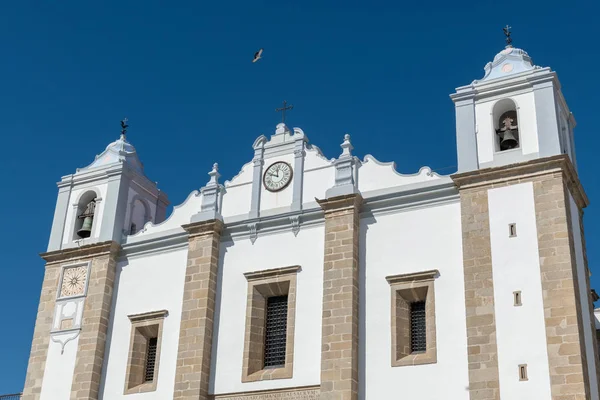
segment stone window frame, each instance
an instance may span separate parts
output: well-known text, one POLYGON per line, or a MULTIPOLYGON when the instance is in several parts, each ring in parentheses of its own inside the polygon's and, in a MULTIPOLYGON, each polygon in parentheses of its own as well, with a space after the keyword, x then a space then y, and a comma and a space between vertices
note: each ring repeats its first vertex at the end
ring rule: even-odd
POLYGON ((127 365, 124 387, 124 395, 156 391, 158 380, 164 320, 168 315, 168 310, 160 310, 145 313, 128 315, 131 325, 130 341, 128 354, 127 365), (154 337, 156 334, 157 340, 156 354, 154 372, 154 380, 147 382, 145 380, 145 370, 146 362, 147 342, 150 337, 154 337), (140 365, 133 365, 137 362, 140 365), (138 358, 135 357, 137 352, 138 358))
POLYGON ((437 352, 434 281, 439 275, 439 270, 430 270, 421 272, 388 276, 386 278, 391 288, 391 366, 396 367, 437 363, 437 352), (426 352, 412 353, 410 349, 410 331, 409 310, 408 303, 425 300, 426 306, 426 352))
POLYGON ((81 261, 62 265, 61 267, 56 295, 56 300, 69 300, 73 299, 86 297, 87 295, 91 270, 91 261, 81 261), (79 294, 70 296, 61 296, 61 290, 63 282, 64 275, 65 269, 75 268, 78 267, 87 267, 86 280, 84 286, 83 294, 79 294))
POLYGON ((242 383, 268 380, 293 378, 293 360, 296 305, 297 273, 301 271, 301 266, 290 266, 244 273, 248 282, 247 301, 245 325, 244 347, 242 373, 242 383), (270 368, 264 368, 264 346, 266 301, 268 297, 287 295, 288 300, 286 346, 285 366, 281 367, 270 368))

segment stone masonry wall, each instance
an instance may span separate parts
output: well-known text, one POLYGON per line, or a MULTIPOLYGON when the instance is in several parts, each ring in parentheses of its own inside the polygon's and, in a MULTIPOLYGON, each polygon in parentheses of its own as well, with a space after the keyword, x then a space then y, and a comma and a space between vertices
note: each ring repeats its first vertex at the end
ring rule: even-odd
POLYGON ((358 272, 359 262, 358 258, 359 244, 359 209, 362 199, 359 195, 348 195, 318 202, 325 211, 325 241, 322 325, 321 384, 320 400, 356 400, 358 396, 358 317, 359 295, 358 272))
POLYGON ((488 203, 487 187, 461 190, 460 194, 461 202, 461 212, 463 239, 463 248, 467 334, 469 381, 470 400, 500 400, 499 383, 499 377, 494 306, 493 276, 492 269, 488 203))
POLYGON ((174 400, 206 400, 210 398, 208 394, 215 306, 220 237, 223 225, 218 219, 204 222, 195 223, 183 226, 189 232, 189 247, 184 289, 184 294, 175 381, 174 400))
POLYGON ((48 264, 45 268, 45 272, 42 287, 31 350, 23 393, 22 400, 37 400, 40 396, 50 337, 50 332, 52 328, 53 318, 59 278, 60 278, 60 264, 48 264))
POLYGON ((116 253, 111 253, 92 259, 89 280, 88 291, 83 314, 82 328, 79 339, 71 393, 71 400, 94 400, 98 399, 110 315, 115 276, 116 262, 116 253))

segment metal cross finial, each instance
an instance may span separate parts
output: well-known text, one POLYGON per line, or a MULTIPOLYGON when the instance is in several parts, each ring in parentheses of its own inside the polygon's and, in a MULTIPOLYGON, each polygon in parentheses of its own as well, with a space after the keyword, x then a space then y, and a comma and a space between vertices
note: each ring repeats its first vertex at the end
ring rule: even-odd
POLYGON ((124 138, 125 137, 127 132, 128 124, 127 125, 128 120, 129 119, 125 118, 121 121, 121 129, 122 127, 121 134, 124 138))
POLYGON ((511 46, 512 41, 510 29, 512 28, 507 24, 503 29, 506 39, 507 46, 511 46))
POLYGON ((287 101, 284 100, 283 103, 283 107, 281 108, 276 108, 276 112, 282 112, 282 123, 285 123, 285 114, 286 110, 290 110, 293 109, 293 105, 291 105, 287 106, 287 101))

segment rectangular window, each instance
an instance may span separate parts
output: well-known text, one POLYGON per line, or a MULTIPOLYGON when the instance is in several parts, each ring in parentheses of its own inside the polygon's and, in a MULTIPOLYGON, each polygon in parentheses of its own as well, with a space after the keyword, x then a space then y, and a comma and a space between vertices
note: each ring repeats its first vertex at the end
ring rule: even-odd
POLYGON ((157 337, 153 337, 148 339, 148 344, 146 356, 145 375, 145 382, 151 382, 154 380, 154 376, 156 359, 156 355, 158 339, 157 337))
POLYGON ((426 352, 426 320, 425 301, 419 301, 411 303, 410 315, 411 335, 411 352, 426 352))
POLYGON ((288 295, 283 296, 269 297, 267 300, 265 337, 265 344, 264 367, 280 367, 285 365, 286 345, 287 325, 288 295))
POLYGON ((146 392, 155 391, 157 387, 163 322, 167 314, 167 310, 160 310, 141 314, 129 315, 132 327, 126 374, 124 394, 141 393, 146 392))
POLYGON ((391 363, 392 367, 437 363, 437 355, 435 319, 435 305, 434 280, 440 274, 436 269, 417 273, 396 275, 386 277, 391 289, 391 332, 392 346, 391 363))
POLYGON ((301 270, 299 266, 291 266, 279 268, 245 273, 248 285, 242 379, 242 383, 278 379, 288 379, 293 377, 293 362, 296 288, 297 273, 301 270))

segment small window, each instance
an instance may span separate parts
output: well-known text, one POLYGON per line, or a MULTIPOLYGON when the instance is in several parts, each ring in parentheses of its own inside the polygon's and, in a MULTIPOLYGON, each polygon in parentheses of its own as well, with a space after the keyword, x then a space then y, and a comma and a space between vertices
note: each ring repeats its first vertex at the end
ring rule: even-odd
POLYGON ((146 356, 145 371, 145 382, 152 382, 154 379, 155 368, 156 360, 156 356, 158 339, 157 337, 153 337, 148 339, 148 344, 146 356))
POLYGON ((514 299, 514 306, 520 306, 522 305, 521 296, 521 291, 515 291, 514 293, 513 291, 514 299))
POLYGON ((425 301, 411 302, 410 316, 411 334, 411 352, 426 352, 426 324, 425 301))
POLYGON ((526 381, 528 380, 527 371, 527 364, 522 364, 518 366, 519 372, 519 381, 526 381))
POLYGON ((515 237, 517 236, 516 223, 513 223, 509 224, 509 237, 515 237))
POLYGON ((267 299, 265 342, 264 367, 280 367, 285 365, 286 347, 287 325, 288 295, 282 296, 271 297, 267 299))

